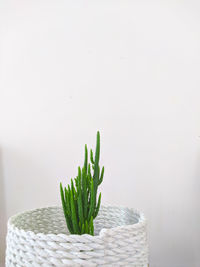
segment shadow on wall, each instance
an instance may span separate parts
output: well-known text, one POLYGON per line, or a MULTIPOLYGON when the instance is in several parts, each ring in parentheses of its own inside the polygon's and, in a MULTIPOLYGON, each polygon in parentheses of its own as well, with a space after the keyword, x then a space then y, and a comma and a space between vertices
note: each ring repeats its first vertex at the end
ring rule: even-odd
MULTIPOLYGON (((195 189, 195 193, 194 204, 196 207, 196 208, 194 211, 194 220, 196 223, 196 227, 197 231, 195 233, 196 244, 195 245, 196 251, 196 255, 199 255, 200 245, 200 226, 199 228, 200 222, 200 151, 198 151, 198 155, 196 163, 196 170, 195 175, 196 179, 194 185, 195 189)), ((195 266, 200 266, 200 256, 198 256, 197 263, 198 261, 198 265, 195 266)), ((199 148, 200 150, 200 145, 199 148)))
POLYGON ((6 227, 6 209, 4 185, 3 165, 2 160, 2 151, 0 148, 0 266, 3 266, 5 261, 5 245, 6 227))

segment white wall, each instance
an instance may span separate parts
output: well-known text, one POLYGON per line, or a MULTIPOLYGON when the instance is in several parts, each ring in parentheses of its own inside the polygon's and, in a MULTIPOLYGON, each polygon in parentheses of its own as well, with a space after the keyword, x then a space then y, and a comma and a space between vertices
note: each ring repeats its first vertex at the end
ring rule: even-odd
MULTIPOLYGON (((101 188, 104 204, 125 205, 143 210, 149 221, 149 232, 151 255, 151 267, 200 267, 200 261, 200 139, 200 104, 200 3, 194 0, 176 1, 146 1, 109 0, 105 1, 71 0, 67 1, 23 0, 12 1, 2 0, 0 4, 0 147, 1 153, 0 172, 1 234, 5 237, 5 223, 8 217, 17 212, 42 206, 60 204, 58 185, 60 181, 67 183, 71 177, 76 176, 76 167, 82 163, 84 143, 94 146, 97 129, 101 130, 102 144, 101 160, 106 169, 104 182, 101 188)), ((4 252, 3 238, 1 235, 1 251, 2 257, 4 252)))

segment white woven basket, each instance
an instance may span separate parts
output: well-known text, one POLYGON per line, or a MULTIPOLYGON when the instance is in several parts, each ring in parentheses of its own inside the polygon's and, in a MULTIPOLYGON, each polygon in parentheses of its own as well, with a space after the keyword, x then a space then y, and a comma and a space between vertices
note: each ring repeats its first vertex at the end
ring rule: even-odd
POLYGON ((146 229, 146 221, 143 214, 129 208, 113 207, 104 207, 102 206, 98 216, 95 221, 94 225, 95 229, 95 236, 86 235, 70 235, 67 229, 62 209, 61 207, 49 207, 25 212, 14 216, 9 219, 8 224, 6 259, 6 267, 16 267, 43 266, 47 267, 60 266, 126 266, 145 267, 148 265, 148 251, 146 229))

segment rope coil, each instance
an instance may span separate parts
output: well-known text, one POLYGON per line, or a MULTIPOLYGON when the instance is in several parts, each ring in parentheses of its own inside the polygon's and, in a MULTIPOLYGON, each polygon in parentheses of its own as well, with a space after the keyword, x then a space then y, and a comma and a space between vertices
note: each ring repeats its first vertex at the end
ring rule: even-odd
POLYGON ((7 244, 6 255, 6 267, 32 267, 43 266, 47 267, 64 266, 119 266, 125 266, 146 267, 148 263, 147 226, 144 214, 132 209, 121 207, 109 207, 101 206, 98 216, 94 222, 95 235, 93 236, 87 234, 81 235, 70 235, 67 229, 62 209, 61 207, 48 207, 24 212, 11 217, 8 222, 7 244))

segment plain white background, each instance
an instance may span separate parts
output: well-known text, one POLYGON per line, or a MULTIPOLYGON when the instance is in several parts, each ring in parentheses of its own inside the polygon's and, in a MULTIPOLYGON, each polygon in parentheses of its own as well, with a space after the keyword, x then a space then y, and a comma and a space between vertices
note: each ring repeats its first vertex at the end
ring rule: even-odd
POLYGON ((60 204, 59 189, 59 182, 68 183, 70 178, 77 174, 77 166, 83 162, 84 143, 94 147, 97 129, 101 131, 101 163, 105 165, 105 177, 101 189, 103 196, 103 204, 122 205, 137 208, 145 212, 149 222, 150 258, 150 267, 200 267, 200 261, 200 119, 200 2, 192 0, 179 1, 109 0, 105 1, 71 0, 44 0, 12 1, 2 0, 0 4, 0 215, 1 261, 3 261, 6 224, 8 217, 20 211, 50 205, 60 204))

